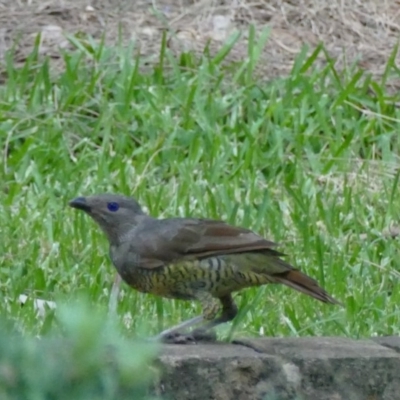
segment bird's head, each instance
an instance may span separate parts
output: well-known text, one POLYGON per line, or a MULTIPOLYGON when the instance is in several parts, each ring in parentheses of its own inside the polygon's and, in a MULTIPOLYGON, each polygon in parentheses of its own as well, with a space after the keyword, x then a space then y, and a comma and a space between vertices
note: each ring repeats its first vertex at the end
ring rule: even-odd
POLYGON ((86 197, 78 197, 69 202, 69 206, 83 211, 92 217, 98 223, 109 239, 111 243, 114 243, 130 230, 134 228, 145 214, 135 199, 124 196, 112 194, 100 194, 86 197))

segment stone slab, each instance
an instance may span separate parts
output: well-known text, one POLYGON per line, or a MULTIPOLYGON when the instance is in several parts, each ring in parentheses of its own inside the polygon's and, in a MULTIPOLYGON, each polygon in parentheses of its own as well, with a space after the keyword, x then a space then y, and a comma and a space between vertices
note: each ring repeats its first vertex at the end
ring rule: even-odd
POLYGON ((375 340, 354 340, 343 338, 314 337, 310 338, 288 338, 244 339, 232 344, 167 345, 163 347, 158 363, 161 378, 154 385, 155 392, 167 399, 180 400, 391 400, 400 399, 400 355, 390 346, 383 345, 375 340))

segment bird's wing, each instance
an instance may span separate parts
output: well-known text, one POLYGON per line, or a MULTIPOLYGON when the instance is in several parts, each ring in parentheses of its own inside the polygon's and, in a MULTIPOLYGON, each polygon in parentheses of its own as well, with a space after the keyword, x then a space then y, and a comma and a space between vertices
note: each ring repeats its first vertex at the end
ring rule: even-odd
POLYGON ((336 304, 341 304, 319 286, 317 282, 292 266, 280 258, 283 254, 273 249, 277 244, 267 240, 247 229, 232 226, 220 221, 197 219, 171 219, 167 220, 155 220, 151 223, 144 226, 136 232, 135 240, 131 242, 131 248, 139 261, 139 267, 151 269, 163 266, 174 261, 198 259, 221 255, 225 255, 241 270, 270 277, 269 281, 284 284, 321 301, 336 304), (236 253, 235 257, 231 256, 236 253))
POLYGON ((156 268, 172 261, 191 259, 199 259, 213 256, 264 250, 275 256, 283 255, 272 248, 277 244, 267 240, 247 229, 233 226, 220 221, 204 219, 177 219, 153 220, 153 224, 144 226, 135 233, 135 239, 131 244, 132 251, 139 255, 141 267, 150 268, 156 268))

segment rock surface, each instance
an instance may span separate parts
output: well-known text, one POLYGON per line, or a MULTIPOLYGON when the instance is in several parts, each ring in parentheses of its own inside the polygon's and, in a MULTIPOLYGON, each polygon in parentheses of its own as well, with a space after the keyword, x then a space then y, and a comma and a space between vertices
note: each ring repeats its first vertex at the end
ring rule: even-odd
POLYGON ((371 340, 354 340, 341 338, 313 337, 311 338, 293 338, 243 339, 231 344, 165 345, 159 359, 161 373, 159 381, 155 384, 155 392, 167 399, 180 400, 312 400, 400 400, 400 338, 395 337, 375 338, 371 340))

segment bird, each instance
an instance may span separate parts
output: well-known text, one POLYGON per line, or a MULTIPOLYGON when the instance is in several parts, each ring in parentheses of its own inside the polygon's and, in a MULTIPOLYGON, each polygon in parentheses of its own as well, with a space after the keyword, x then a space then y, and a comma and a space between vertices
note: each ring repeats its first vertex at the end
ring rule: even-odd
POLYGON ((105 193, 76 198, 68 202, 70 206, 86 213, 97 223, 108 239, 110 258, 121 279, 135 290, 166 298, 201 302, 202 314, 161 332, 155 339, 167 342, 182 342, 182 337, 194 341, 203 334, 220 324, 231 321, 237 316, 238 309, 231 294, 246 288, 279 283, 292 288, 324 303, 342 304, 325 291, 315 280, 291 265, 282 258, 284 254, 276 250, 277 244, 244 227, 234 226, 222 221, 203 218, 186 218, 180 217, 157 219, 145 213, 136 199, 122 195, 105 193), (201 326, 185 336, 184 331, 197 325, 201 326))

